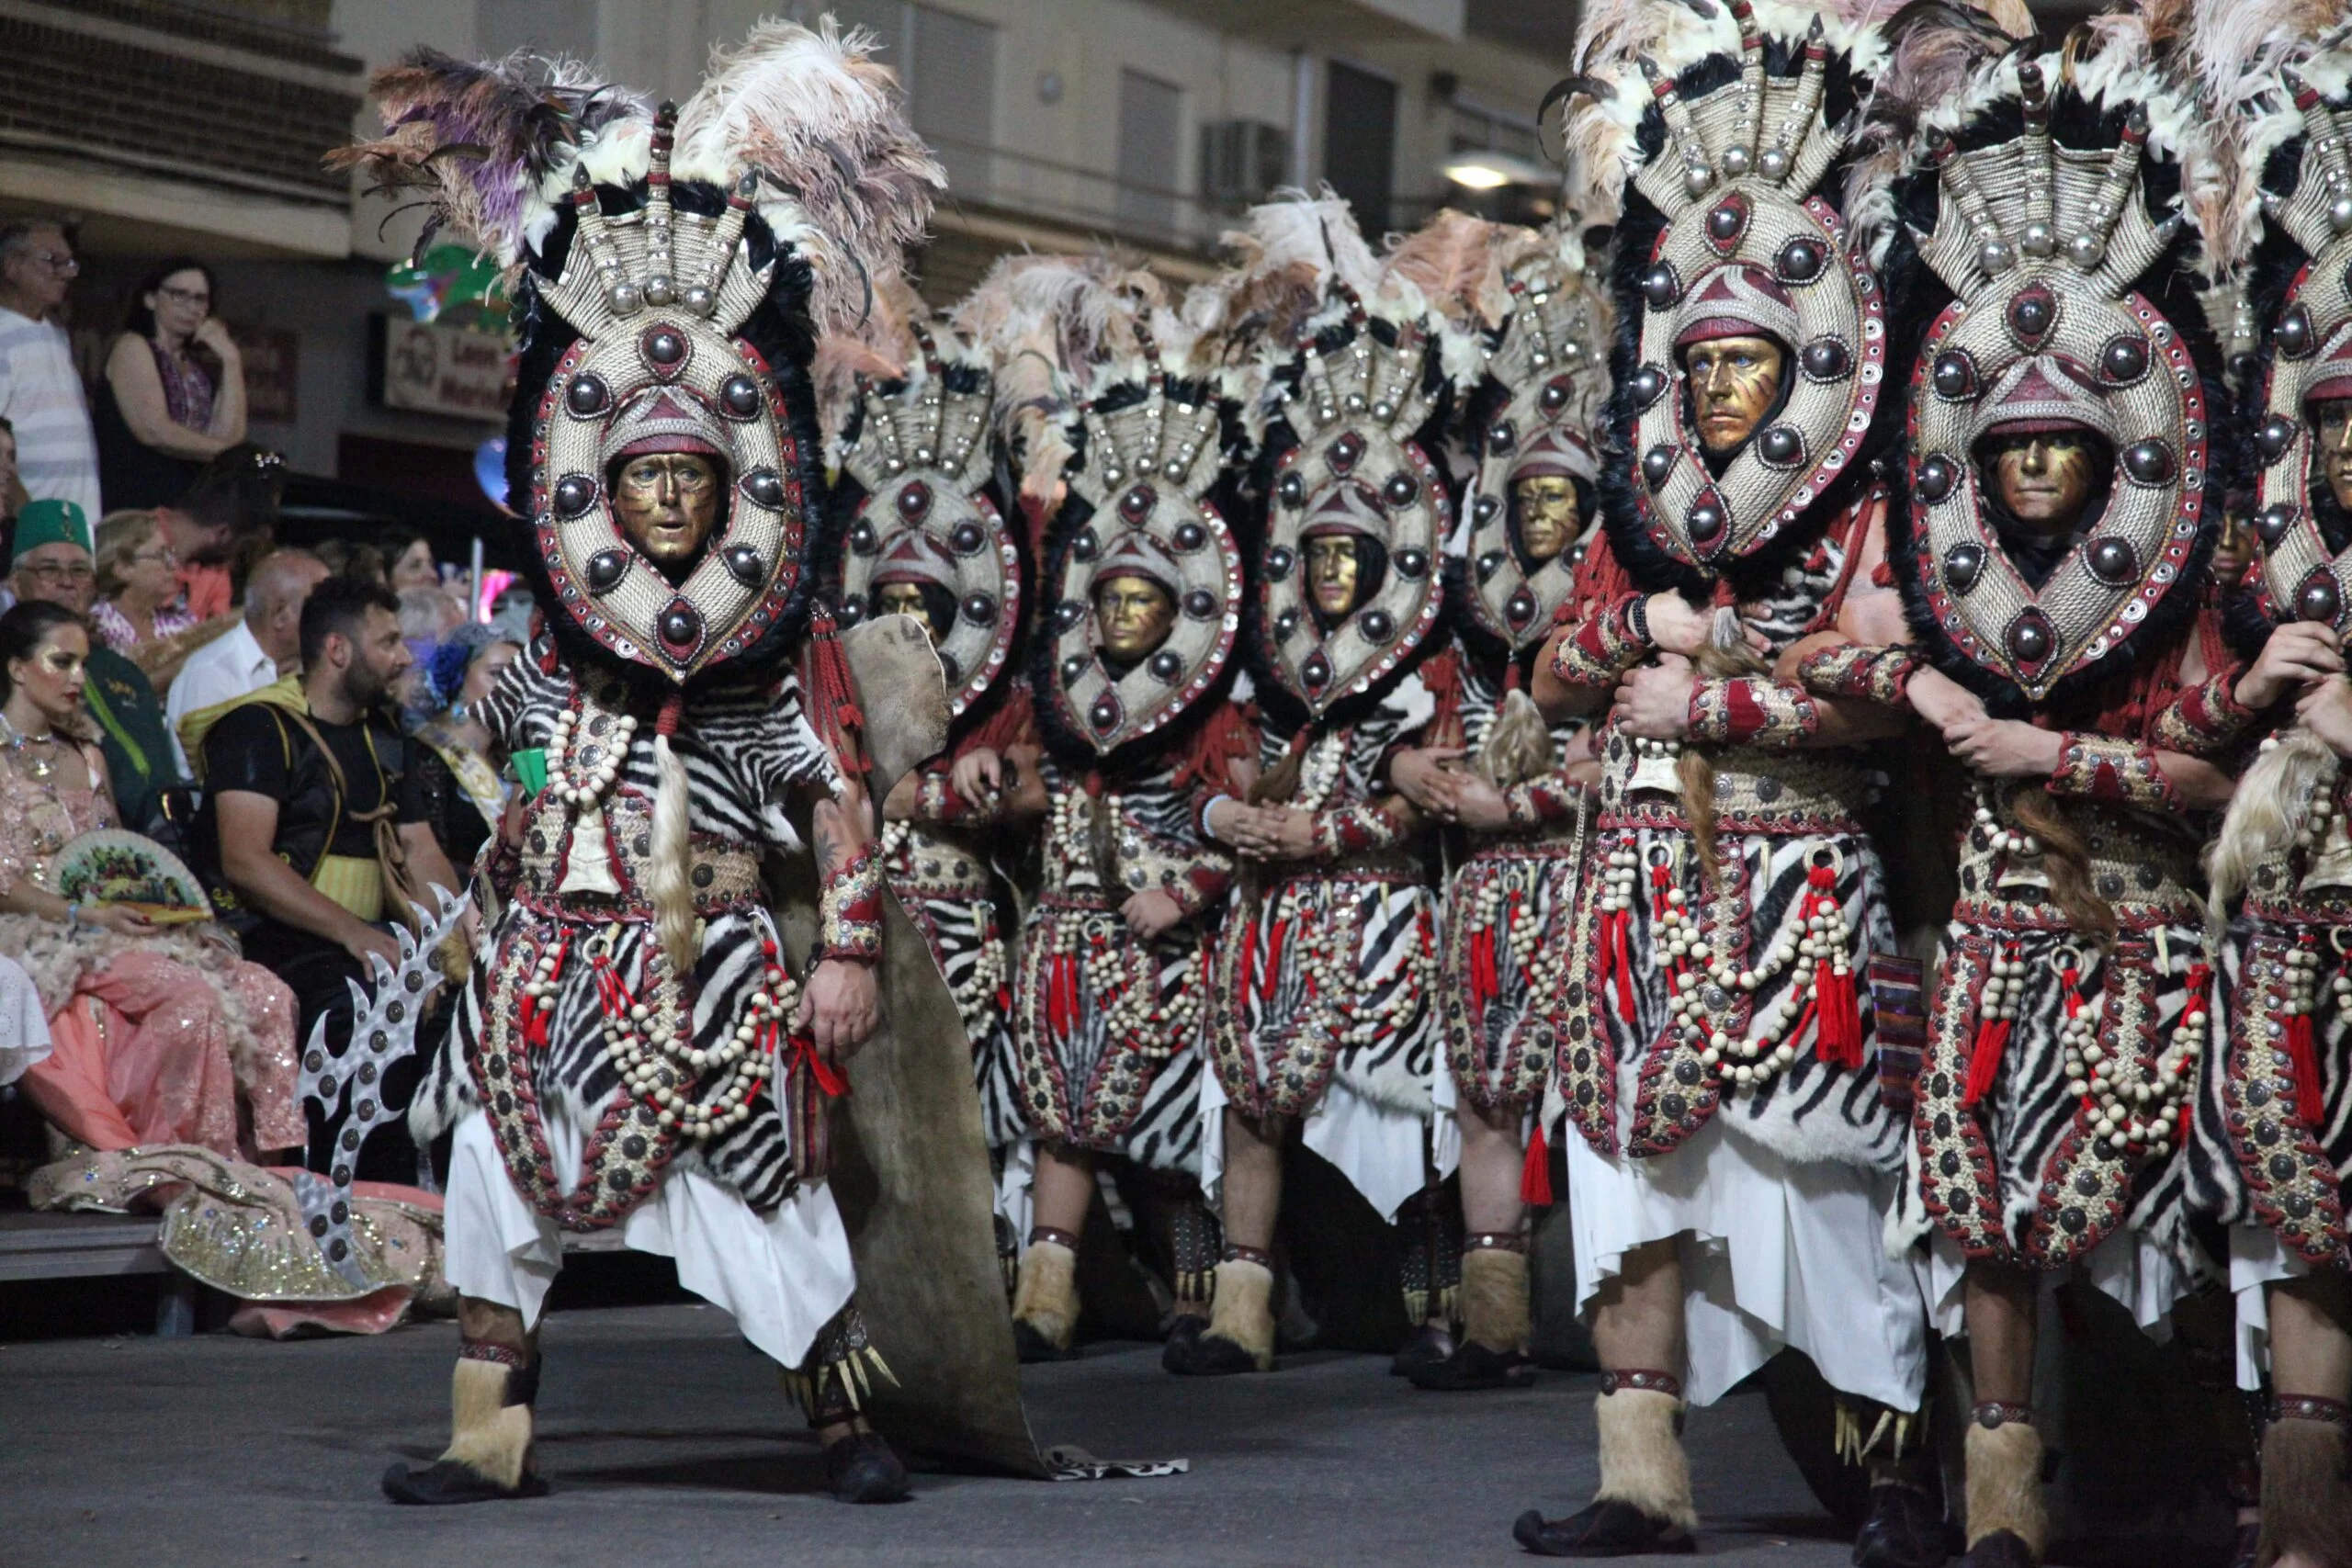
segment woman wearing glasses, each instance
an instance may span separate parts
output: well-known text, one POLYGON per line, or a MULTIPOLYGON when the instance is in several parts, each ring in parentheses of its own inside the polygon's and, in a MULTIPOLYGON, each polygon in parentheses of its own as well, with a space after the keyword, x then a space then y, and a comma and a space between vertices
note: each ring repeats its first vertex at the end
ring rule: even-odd
POLYGON ((192 258, 173 257, 156 265, 133 292, 124 328, 110 349, 96 412, 102 492, 109 509, 170 504, 187 490, 201 464, 245 439, 245 389, 240 352, 221 320, 211 313, 215 289, 211 269, 192 258))
POLYGON ((100 521, 96 533, 96 590, 100 596, 89 614, 95 628, 107 646, 138 664, 153 684, 166 688, 192 649, 209 638, 199 634, 199 622, 186 610, 178 576, 179 561, 155 513, 145 509, 114 512, 100 521))

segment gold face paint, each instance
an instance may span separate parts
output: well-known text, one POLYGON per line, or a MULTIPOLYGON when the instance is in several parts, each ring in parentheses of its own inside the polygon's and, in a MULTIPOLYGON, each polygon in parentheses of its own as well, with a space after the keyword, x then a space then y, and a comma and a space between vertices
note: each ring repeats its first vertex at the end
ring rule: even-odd
POLYGON ((718 468, 713 457, 698 453, 653 453, 624 461, 615 484, 614 507, 628 536, 656 566, 673 569, 688 565, 697 558, 718 517, 720 493, 718 468))
POLYGON ((11 661, 7 671, 12 687, 22 689, 33 704, 52 724, 66 722, 79 707, 85 681, 89 642, 81 627, 68 625, 53 628, 30 657, 11 661))
POLYGON ((890 582, 876 590, 876 614, 885 615, 901 614, 912 616, 923 626, 933 644, 937 646, 943 630, 933 623, 921 586, 911 582, 890 582))
POLYGON ((2318 405, 2316 412, 2317 436, 2316 462, 2322 476, 2339 505, 2352 510, 2352 399, 2330 400, 2318 405))
POLYGON ((1519 544, 1530 561, 1540 563, 1557 558, 1570 544, 1578 529, 1578 505, 1573 481, 1563 475, 1536 475, 1512 481, 1512 494, 1519 522, 1519 544))
POLYGON ((1102 651, 1114 660, 1132 663, 1155 652, 1167 638, 1174 624, 1175 604, 1166 590, 1148 579, 1125 573, 1097 581, 1093 592, 1102 651))
POLYGON ((1332 621, 1345 617, 1355 609, 1359 585, 1359 563, 1352 536, 1333 533, 1306 539, 1306 580, 1315 607, 1332 621))
POLYGON ((2042 533, 2060 534, 2075 527, 2098 479, 2092 438, 2078 432, 2061 430, 2036 433, 2002 441, 1993 451, 1994 488, 2003 505, 2017 521, 2042 533))
POLYGON ((1700 442, 1709 454, 1732 450, 1751 435, 1779 394, 1785 360, 1784 353, 1774 341, 1758 335, 1712 339, 1693 344, 1683 352, 1700 442))

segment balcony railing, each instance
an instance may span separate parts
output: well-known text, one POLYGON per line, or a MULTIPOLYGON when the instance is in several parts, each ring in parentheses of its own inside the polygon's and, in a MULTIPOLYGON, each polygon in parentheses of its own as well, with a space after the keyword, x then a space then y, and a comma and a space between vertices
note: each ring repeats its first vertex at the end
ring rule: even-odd
POLYGON ((1027 153, 927 132, 925 137, 947 170, 950 184, 945 204, 952 209, 958 202, 1003 209, 1143 244, 1207 254, 1243 204, 1214 202, 1186 192, 1123 181, 1116 175, 1027 153))

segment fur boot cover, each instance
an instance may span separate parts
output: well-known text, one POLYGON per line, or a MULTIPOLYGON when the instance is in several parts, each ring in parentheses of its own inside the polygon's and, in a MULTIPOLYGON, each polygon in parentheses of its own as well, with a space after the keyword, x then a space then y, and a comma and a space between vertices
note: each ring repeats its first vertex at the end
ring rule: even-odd
POLYGON ((1698 1525, 1687 1461, 1676 1427, 1683 1403, 1674 1395, 1648 1389, 1621 1388, 1615 1393, 1596 1396, 1596 1415, 1599 1435, 1600 1479, 1596 1502, 1619 1501, 1636 1506, 1647 1517, 1694 1532, 1698 1525))
POLYGON ((1465 1252, 1461 1258, 1463 1316, 1465 1337, 1489 1349, 1507 1354, 1526 1351, 1530 1331, 1528 1260, 1523 1254, 1500 1248, 1480 1247, 1465 1252))
POLYGON ((1997 1531, 2008 1530, 2025 1542, 2038 1562, 2047 1547, 2048 1519, 2042 1491, 2043 1444, 2039 1430, 2026 1422, 2011 1421, 1992 1428, 1972 1421, 1966 1431, 1966 1539, 1971 1545, 1997 1531))
POLYGON ((2352 1568, 2352 1481, 2347 1481, 2347 1449, 2344 1430, 2331 1423, 2287 1418, 2269 1425, 2262 1450, 2262 1533, 2256 1562, 2266 1568, 2291 1551, 2330 1568, 2352 1568))
POLYGON ((1227 1339, 1249 1352, 1261 1371, 1270 1371, 1273 1363, 1274 1320, 1271 1307, 1273 1277, 1268 1268, 1253 1261, 1237 1258, 1221 1261, 1216 1269, 1212 1311, 1206 1334, 1227 1339))
POLYGON ((1027 1325, 1057 1349, 1069 1349, 1080 1306, 1075 1277, 1076 1256, 1069 1247, 1052 1240, 1034 1240, 1021 1256, 1012 1316, 1027 1325))
POLYGON ((453 1380, 453 1439, 441 1460, 459 1463, 503 1489, 512 1491, 521 1483, 530 1458, 534 1428, 532 1407, 527 1404, 506 1404, 511 1369, 496 1362, 462 1357, 457 1361, 453 1380))

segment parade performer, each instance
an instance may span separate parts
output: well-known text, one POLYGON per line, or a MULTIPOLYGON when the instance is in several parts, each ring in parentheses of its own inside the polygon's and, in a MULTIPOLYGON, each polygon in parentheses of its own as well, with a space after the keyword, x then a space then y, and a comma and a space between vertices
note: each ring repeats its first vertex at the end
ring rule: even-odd
POLYGON ((1959 895, 1940 955, 1912 1122, 1911 1175, 1931 1227, 1929 1303, 1946 1335, 1967 1334, 1976 1403, 1967 1430, 1966 1562, 1979 1568, 2040 1562, 2047 1535, 2032 1373, 2042 1282, 2071 1269, 2154 1329, 2211 1267, 2188 1231, 2187 1140, 2199 1060, 2213 1032, 2191 812, 2228 799, 2230 776, 2203 758, 2230 753, 2253 718, 2240 674, 2199 605, 2224 478, 2209 439, 2222 367, 2187 264, 2195 236, 2174 209, 2197 132, 2192 117, 2147 69, 2145 22, 2119 13, 2094 51, 2034 58, 2004 49, 1954 91, 1918 96, 1917 159, 1897 197, 1906 231, 1944 293, 1922 276, 1899 337, 1921 339, 1891 558, 1914 640, 1826 649, 1806 671, 1826 689, 1874 692, 1926 718, 1965 770, 1973 812, 1959 844, 1959 895))
POLYGON ((1170 1353, 1180 1355, 1205 1325, 1220 1235, 1199 1190, 1200 1088, 1208 1017, 1209 945, 1232 878, 1232 857, 1202 830, 1202 807, 1238 788, 1229 771, 1253 739, 1229 698, 1242 581, 1241 553, 1213 494, 1226 485, 1226 411, 1214 388, 1189 374, 1190 333, 1144 279, 1051 264, 1001 279, 1025 298, 978 303, 978 314, 1006 318, 1000 342, 1059 342, 1070 402, 1057 440, 1023 443, 1024 459, 1058 463, 1066 493, 1046 535, 1045 591, 1030 674, 1036 739, 1042 740, 1040 884, 1023 930, 1013 1016, 1017 1085, 1033 1149, 1033 1220, 1021 1258, 1013 1328, 1025 1360, 1067 1355, 1080 1306, 1075 1277, 1079 1245, 1102 1156, 1125 1156, 1150 1176, 1175 1293, 1170 1353))
POLYGON ((817 330, 859 310, 865 276, 891 275, 942 181, 864 38, 764 23, 676 113, 530 56, 474 67, 424 51, 377 77, 389 131, 346 154, 396 184, 424 185, 439 214, 506 263, 523 333, 508 471, 545 628, 484 704, 488 728, 517 759, 527 790, 476 884, 481 931, 454 1027, 427 1066, 410 1120, 420 1143, 452 1128, 447 1273, 462 1297, 453 1443, 434 1464, 393 1467, 384 1487, 397 1502, 457 1504, 542 1492, 532 1455, 537 1321, 566 1232, 618 1227, 629 1247, 674 1257, 684 1284, 732 1311, 746 1338, 786 1369, 820 1437, 833 1494, 869 1503, 905 1495, 904 1470, 858 1409, 865 1380, 886 1374, 858 1315, 845 1229, 822 1176, 824 1105, 846 1057, 874 1028, 883 892, 855 740, 860 719, 829 615, 808 610, 803 579, 818 495, 816 411, 807 374, 817 330), (763 889, 760 860, 769 851, 814 855, 822 908, 808 967, 784 951, 763 889))
MULTIPOLYGON (((2271 1384, 2261 1455, 2259 1562, 2301 1568, 2352 1561, 2352 1486, 2346 1486, 2346 1427, 2352 1425, 2352 1240, 2346 1221, 2352 1154, 2352 846, 2344 759, 2352 755, 2352 685, 2344 677, 2343 636, 2352 604, 2352 209, 2344 130, 2352 120, 2352 52, 2340 30, 2322 43, 2312 25, 2291 67, 2259 74, 2246 142, 2259 196, 2234 208, 2263 231, 2247 282, 2247 306, 2266 330, 2249 416, 2257 464, 2253 523, 2260 561, 2230 620, 2233 642, 2256 662, 2236 696, 2256 710, 2295 698, 2292 720, 2243 778, 2210 860, 2215 919, 2245 899, 2225 947, 2227 1036, 2203 1060, 2199 1145, 2201 1202, 2231 1224, 2229 1270, 2242 1329, 2241 1386, 2271 1384)), ((2254 75, 2256 62, 2216 61, 2232 80, 2254 75)))
MULTIPOLYGON (((1438 558, 1453 507, 1426 443, 1442 434, 1444 406, 1434 323, 1413 288, 1390 293, 1340 201, 1283 201, 1252 210, 1258 278, 1296 268, 1317 282, 1315 312, 1292 337, 1270 340, 1265 467, 1269 479, 1250 646, 1262 738, 1247 797, 1214 801, 1205 814, 1209 830, 1251 863, 1241 899, 1219 939, 1213 1000, 1216 1093, 1204 1096, 1207 1177, 1218 1179, 1226 1240, 1208 1330, 1165 1358, 1170 1371, 1200 1375, 1270 1370, 1273 1360, 1272 1247, 1282 1193, 1282 1147, 1290 1123, 1388 1220, 1413 1202, 1404 1269, 1408 1308, 1417 1326, 1434 1327, 1459 1254, 1429 1192, 1435 1049, 1436 897, 1421 863, 1422 815, 1386 783, 1389 757, 1420 739, 1436 708, 1419 667, 1434 648, 1442 599, 1438 558)), ((1246 280, 1223 303, 1250 298, 1246 280)))
POLYGON ((1572 921, 1552 1082, 1538 1133, 1565 1147, 1580 1301, 1601 1360, 1600 1490, 1589 1508, 1553 1522, 1530 1510, 1514 1531, 1529 1551, 1567 1557, 1690 1551, 1696 1517, 1678 1433, 1685 1403, 1709 1404, 1786 1345, 1804 1350, 1840 1397, 1841 1449, 1867 1463, 1873 1484, 1855 1560, 1879 1565, 1943 1561, 1943 1525, 1913 1472, 1925 1371, 1925 1321, 1910 1269, 1887 1258, 1880 1229, 1901 1204, 1902 1116, 1889 1101, 1868 969, 1894 945, 1878 857, 1860 823, 1870 784, 1857 744, 1894 726, 1866 700, 1806 691, 1790 656, 1807 633, 1899 615, 1878 579, 1885 513, 1870 462, 1898 420, 1880 393, 1897 359, 1880 284, 1850 227, 1847 121, 1883 50, 1876 35, 1805 9, 1737 0, 1706 17, 1666 6, 1588 10, 1589 66, 1566 132, 1587 175, 1586 211, 1623 204, 1611 279, 1617 343, 1601 481, 1606 525, 1581 562, 1569 612, 1537 664, 1535 695, 1548 716, 1599 715, 1601 775, 1586 881, 1572 921))
POLYGON ((1601 361, 1607 308, 1588 273, 1573 215, 1540 233, 1443 213, 1395 251, 1391 263, 1483 346, 1485 373, 1460 423, 1475 467, 1459 528, 1447 551, 1457 677, 1441 696, 1432 749, 1402 753, 1390 767, 1397 789, 1437 821, 1460 829, 1442 919, 1439 1013, 1456 1102, 1464 1233, 1460 1267, 1462 1335, 1447 1359, 1409 1370, 1416 1386, 1442 1391, 1521 1386, 1531 1381, 1526 1212, 1521 1196, 1525 1125, 1543 1098, 1579 859, 1583 786, 1570 777, 1571 760, 1590 763, 1580 716, 1548 727, 1525 689, 1529 669, 1569 595, 1581 544, 1596 515, 1598 463, 1587 434, 1608 387, 1601 361))
MULTIPOLYGON (((990 831, 1005 821, 1008 780, 1034 769, 1035 749, 1014 750, 1001 779, 981 781, 965 760, 985 752, 1006 753, 1027 728, 1027 690, 1019 677, 1026 570, 1016 530, 1008 525, 995 479, 993 382, 985 349, 935 318, 902 277, 876 286, 876 306, 853 362, 841 364, 839 397, 826 397, 826 428, 842 475, 834 492, 844 542, 840 615, 844 624, 903 613, 918 619, 937 652, 949 689, 948 750, 910 773, 895 785, 884 807, 880 855, 891 888, 922 933, 952 991, 973 1050, 985 1139, 996 1152, 1021 1137, 1020 1109, 1012 1080, 1010 963, 990 831)), ((820 363, 853 360, 853 349, 836 337, 820 345, 820 363)))

